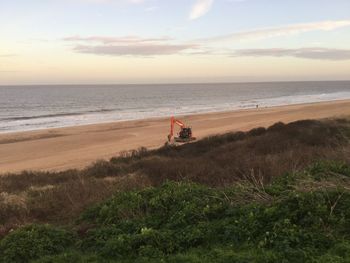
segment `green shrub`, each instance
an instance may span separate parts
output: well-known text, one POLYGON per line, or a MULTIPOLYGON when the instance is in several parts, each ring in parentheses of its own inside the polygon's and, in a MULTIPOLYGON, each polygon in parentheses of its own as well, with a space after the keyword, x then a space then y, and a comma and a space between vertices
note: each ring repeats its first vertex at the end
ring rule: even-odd
MULTIPOLYGON (((82 247, 89 251, 111 259, 167 258, 171 261, 175 258, 181 262, 187 260, 196 262, 195 257, 186 253, 190 248, 205 249, 218 244, 230 244, 239 251, 242 246, 253 247, 267 253, 267 257, 283 259, 289 258, 289 262, 308 261, 333 248, 337 241, 337 235, 346 233, 349 223, 347 219, 350 212, 349 202, 350 195, 343 193, 340 200, 337 190, 306 192, 287 191, 285 195, 280 195, 279 199, 271 203, 234 204, 234 190, 223 191, 189 183, 179 183, 169 182, 160 187, 119 194, 111 200, 104 203, 88 212, 85 219, 89 222, 101 222, 104 226, 89 231, 82 243, 82 247), (337 207, 332 210, 332 205, 337 200, 337 207)), ((289 182, 296 182, 298 178, 287 178, 278 184, 282 191, 289 187, 289 182)), ((227 253, 238 262, 245 262, 253 259, 244 255, 227 253)), ((269 259, 253 258, 258 262, 269 262, 269 259)), ((207 262, 226 262, 212 260, 207 262)))
POLYGON ((218 217, 225 209, 227 205, 227 201, 219 191, 195 184, 169 182, 158 188, 151 188, 140 191, 135 191, 118 193, 115 197, 99 206, 87 211, 82 217, 86 221, 104 224, 121 224, 127 220, 141 221, 151 226, 167 225, 167 227, 172 227, 185 226, 189 223, 193 223, 210 218, 218 217))
POLYGON ((350 166, 345 163, 346 162, 332 161, 319 161, 311 165, 307 170, 307 171, 313 178, 318 180, 323 179, 327 179, 327 177, 341 176, 350 177, 350 166))
POLYGON ((3 262, 25 262, 45 256, 50 255, 54 255, 62 252, 73 245, 75 240, 72 234, 64 230, 47 225, 30 225, 18 229, 6 236, 0 243, 0 257, 3 262))
POLYGON ((333 187, 334 179, 329 187, 324 176, 324 187, 318 187, 323 181, 313 182, 318 186, 307 191, 301 191, 297 186, 308 180, 312 180, 315 174, 334 172, 334 176, 346 173, 348 166, 331 163, 320 163, 313 166, 305 172, 286 174, 265 187, 260 188, 253 184, 245 184, 223 189, 213 188, 188 182, 168 182, 159 187, 152 187, 141 190, 116 193, 114 197, 86 211, 77 223, 87 227, 85 231, 80 231, 78 241, 67 231, 46 225, 33 225, 18 229, 3 239, 0 244, 0 251, 3 262, 25 262, 33 259, 39 262, 117 262, 126 263, 137 262, 141 263, 150 262, 243 262, 327 262, 347 262, 350 258, 350 193, 343 180, 339 187, 333 187))
POLYGON ((68 251, 58 255, 49 256, 45 256, 37 260, 33 261, 33 263, 90 263, 101 262, 105 261, 101 258, 100 258, 95 255, 84 255, 76 251, 68 251))
POLYGON ((167 254, 203 244, 208 240, 210 226, 206 223, 221 216, 228 205, 228 201, 223 198, 221 191, 216 190, 190 183, 179 183, 169 182, 158 188, 151 188, 140 191, 134 191, 116 194, 116 197, 88 211, 82 216, 82 220, 92 223, 102 224, 105 226, 90 230, 81 244, 82 249, 92 250, 102 255, 110 257, 122 257, 126 255, 167 254))

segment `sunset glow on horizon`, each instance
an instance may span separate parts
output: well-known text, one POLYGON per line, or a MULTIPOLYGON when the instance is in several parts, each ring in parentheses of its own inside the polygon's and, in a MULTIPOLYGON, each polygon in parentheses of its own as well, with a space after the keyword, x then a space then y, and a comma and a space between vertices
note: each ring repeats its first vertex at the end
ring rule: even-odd
POLYGON ((350 79, 350 1, 344 0, 294 0, 181 0, 177 1, 159 0, 50 0, 46 1, 34 0, 2 0, 0 4, 0 85, 32 84, 157 83, 253 81, 318 80, 333 80, 350 79))

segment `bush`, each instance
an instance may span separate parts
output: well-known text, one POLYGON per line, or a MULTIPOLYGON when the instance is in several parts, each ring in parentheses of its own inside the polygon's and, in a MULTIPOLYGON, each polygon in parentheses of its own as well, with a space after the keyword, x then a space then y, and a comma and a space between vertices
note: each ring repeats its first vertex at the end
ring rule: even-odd
MULTIPOLYGON (((224 189, 215 189, 191 183, 168 182, 157 188, 153 187, 138 191, 120 192, 111 199, 85 212, 78 223, 89 226, 87 231, 79 237, 79 241, 75 242, 74 236, 67 231, 45 225, 32 225, 14 231, 0 242, 1 255, 4 262, 20 262, 24 258, 41 262, 92 262, 96 261, 139 262, 319 262, 333 257, 334 263, 349 258, 350 222, 350 193, 331 188, 306 192, 289 190, 288 178, 278 185, 282 191, 268 202, 256 201, 240 203, 238 192, 255 190, 249 185, 224 189)), ((299 177, 294 177, 292 183, 298 183, 299 177)), ((250 194, 260 195, 262 192, 257 191, 250 194)))
MULTIPOLYGON (((329 250, 337 244, 337 235, 344 232, 348 225, 346 217, 350 211, 349 207, 345 207, 350 199, 347 194, 343 194, 343 198, 338 200, 338 207, 331 213, 332 207, 339 193, 335 191, 318 191, 307 193, 291 191, 286 195, 272 203, 234 204, 236 190, 221 191, 189 183, 179 183, 169 182, 158 188, 150 188, 145 190, 119 194, 113 199, 88 212, 84 217, 88 222, 107 225, 97 230, 88 231, 88 235, 82 244, 90 251, 94 251, 104 257, 111 258, 121 258, 157 257, 158 259, 180 253, 177 259, 184 260, 191 256, 184 254, 190 248, 201 248, 210 247, 215 244, 229 244, 238 248, 244 245, 265 251, 273 251, 273 257, 290 258, 291 262, 304 262, 310 260, 319 254, 329 250)), ((237 254, 237 260, 251 260, 251 258, 237 254)))
POLYGON ((82 220, 91 223, 95 223, 105 225, 101 229, 88 231, 87 236, 82 243, 82 247, 86 249, 92 249, 103 255, 113 257, 121 256, 129 254, 148 253, 153 248, 156 254, 163 253, 167 254, 190 247, 199 245, 207 240, 209 228, 204 222, 220 217, 228 205, 221 192, 216 190, 193 184, 169 182, 158 188, 151 188, 140 191, 135 191, 117 194, 116 197, 99 206, 89 210, 82 216, 82 220))
POLYGON ((65 230, 46 225, 30 225, 18 229, 6 236, 0 243, 0 253, 2 262, 25 262, 45 256, 58 254, 64 251, 73 245, 75 240, 73 235, 65 230))
POLYGON ((323 179, 327 179, 327 177, 341 176, 350 177, 350 168, 345 162, 333 161, 319 161, 311 165, 307 170, 307 172, 315 179, 319 179, 317 180, 323 179))
POLYGON ((37 260, 33 261, 33 263, 88 263, 105 262, 105 260, 95 255, 88 255, 90 254, 85 255, 79 252, 75 251, 67 251, 63 253, 58 255, 49 256, 45 256, 37 260))
POLYGON ((158 188, 149 188, 141 191, 119 192, 115 197, 99 206, 87 211, 83 216, 88 221, 92 219, 95 223, 110 224, 119 224, 124 220, 145 220, 153 226, 158 226, 166 224, 168 226, 185 226, 189 223, 193 223, 213 217, 220 216, 220 212, 224 211, 227 204, 227 200, 225 200, 223 194, 216 190, 195 184, 189 183, 184 183, 168 182, 158 188), (172 220, 169 221, 170 216, 172 220))

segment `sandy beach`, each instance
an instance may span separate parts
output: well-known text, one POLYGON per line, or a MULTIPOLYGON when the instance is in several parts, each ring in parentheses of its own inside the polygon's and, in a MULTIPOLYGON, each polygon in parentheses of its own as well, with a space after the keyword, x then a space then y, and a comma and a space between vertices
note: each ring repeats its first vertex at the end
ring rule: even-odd
MULTIPOLYGON (((25 170, 56 171, 73 168, 82 168, 99 159, 106 159, 117 155, 121 152, 136 149, 140 147, 154 148, 162 146, 166 141, 169 130, 169 118, 150 119, 80 126, 4 134, 0 134, 0 174, 25 170)), ((350 100, 346 101, 338 101, 296 105, 254 109, 217 113, 211 113, 180 117, 185 123, 193 127, 194 134, 198 139, 211 135, 240 130, 244 131, 259 126, 268 126, 279 121, 287 123, 293 121, 303 119, 313 119, 350 116, 350 100)))

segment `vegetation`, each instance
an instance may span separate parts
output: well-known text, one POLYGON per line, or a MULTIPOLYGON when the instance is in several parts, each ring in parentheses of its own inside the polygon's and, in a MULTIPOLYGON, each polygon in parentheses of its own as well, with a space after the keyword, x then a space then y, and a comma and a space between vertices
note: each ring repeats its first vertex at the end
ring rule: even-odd
POLYGON ((85 211, 69 231, 44 225, 31 225, 20 228, 8 234, 0 243, 0 251, 3 262, 20 262, 35 259, 39 262, 124 262, 327 262, 348 262, 350 258, 350 167, 342 163, 316 163, 303 173, 289 174, 278 178, 268 185, 258 185, 255 178, 245 184, 222 189, 213 188, 188 182, 168 182, 159 187, 150 187, 142 190, 121 192, 108 200, 85 211))
POLYGON ((123 154, 108 161, 101 161, 82 171, 73 170, 57 173, 25 172, 20 174, 7 175, 0 178, 0 220, 3 236, 0 242, 0 262, 328 262, 350 262, 350 171, 349 152, 350 122, 346 120, 326 120, 322 121, 301 121, 289 124, 278 123, 266 129, 260 128, 245 133, 240 132, 210 137, 200 141, 178 147, 167 146, 151 151, 144 149, 123 154))

